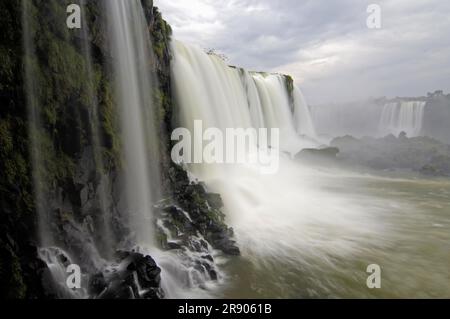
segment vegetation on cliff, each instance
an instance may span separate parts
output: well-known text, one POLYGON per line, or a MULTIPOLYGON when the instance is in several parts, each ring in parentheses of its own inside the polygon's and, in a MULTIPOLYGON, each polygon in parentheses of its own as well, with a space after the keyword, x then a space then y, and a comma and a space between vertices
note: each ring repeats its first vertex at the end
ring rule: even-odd
MULTIPOLYGON (((42 286, 42 276, 46 271, 46 264, 38 258, 38 245, 36 193, 33 184, 33 160, 31 151, 33 147, 40 150, 36 169, 41 177, 46 211, 56 221, 49 226, 62 248, 70 245, 75 254, 83 254, 82 235, 88 230, 95 238, 95 232, 103 222, 99 216, 98 189, 103 186, 109 193, 113 212, 118 211, 115 185, 121 166, 121 139, 110 68, 112 59, 107 42, 105 17, 101 7, 103 1, 87 1, 84 14, 86 30, 69 30, 66 26, 66 6, 74 2, 67 0, 29 0, 27 12, 23 12, 21 0, 10 0, 0 2, 1 21, 0 48, 0 133, 0 276, 1 297, 9 298, 50 298, 55 296, 42 286), (22 17, 28 24, 29 50, 25 50, 25 35, 22 17), (30 115, 27 106, 27 95, 35 107, 34 117, 30 115), (26 65, 32 77, 25 78, 26 65), (96 147, 100 149, 99 155, 94 151, 96 147), (105 185, 103 175, 109 181, 105 185)), ((185 172, 170 160, 173 103, 171 95, 170 63, 171 59, 170 46, 172 31, 151 0, 142 0, 150 37, 153 43, 154 56, 149 63, 157 75, 158 83, 154 96, 159 126, 163 189, 164 195, 195 215, 195 227, 217 247, 234 254, 239 253, 231 239, 232 231, 226 227, 220 208, 212 203, 221 199, 202 190, 198 183, 190 183, 185 172)), ((120 235, 124 231, 116 221, 114 231, 120 235)))

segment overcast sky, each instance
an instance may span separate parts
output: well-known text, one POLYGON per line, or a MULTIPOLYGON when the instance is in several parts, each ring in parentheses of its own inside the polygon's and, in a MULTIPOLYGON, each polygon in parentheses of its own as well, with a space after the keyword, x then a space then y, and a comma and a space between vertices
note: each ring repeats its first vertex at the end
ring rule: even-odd
POLYGON ((229 63, 253 70, 290 73, 303 90, 310 103, 316 103, 351 100, 372 96, 419 96, 438 89, 450 92, 450 0, 335 0, 155 0, 155 4, 160 7, 164 17, 173 27, 175 38, 205 48, 213 48, 229 57, 229 63), (382 28, 377 30, 367 28, 366 22, 368 15, 366 6, 374 2, 381 6, 382 28))

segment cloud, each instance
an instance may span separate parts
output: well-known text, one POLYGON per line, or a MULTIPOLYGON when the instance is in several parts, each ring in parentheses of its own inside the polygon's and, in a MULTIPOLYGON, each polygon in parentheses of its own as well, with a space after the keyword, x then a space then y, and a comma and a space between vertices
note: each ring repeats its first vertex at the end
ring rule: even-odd
POLYGON ((214 48, 228 56, 231 63, 254 70, 282 72, 292 74, 303 89, 308 99, 314 102, 324 102, 355 99, 371 96, 417 96, 436 89, 450 90, 450 18, 450 2, 445 0, 395 0, 377 0, 382 9, 382 30, 371 30, 366 27, 367 6, 375 1, 347 0, 334 1, 326 0, 258 0, 155 0, 155 4, 160 7, 164 16, 173 27, 176 38, 206 48, 214 48))

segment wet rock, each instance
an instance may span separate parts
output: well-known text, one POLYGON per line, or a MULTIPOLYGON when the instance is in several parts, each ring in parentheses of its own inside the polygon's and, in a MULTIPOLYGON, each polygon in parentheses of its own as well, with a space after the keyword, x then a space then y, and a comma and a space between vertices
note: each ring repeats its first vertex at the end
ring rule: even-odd
POLYGON ((214 262, 214 258, 210 255, 203 255, 202 258, 207 260, 211 262, 214 262))
MULTIPOLYGON (((198 233, 204 237, 214 249, 222 250, 226 254, 235 256, 240 254, 240 251, 233 239, 234 235, 234 231, 225 224, 223 213, 219 210, 223 206, 223 202, 219 194, 212 193, 208 193, 205 185, 201 183, 197 183, 179 182, 183 189, 175 192, 175 199, 166 200, 165 204, 159 206, 164 227, 171 232, 171 236, 174 240, 181 241, 180 245, 185 246, 194 251, 201 252, 207 249, 208 243, 196 240, 198 233)), ((178 247, 169 247, 169 241, 166 237, 162 247, 170 249, 178 249, 178 247)), ((178 171, 177 178, 187 178, 187 174, 178 171)))
POLYGON ((173 250, 182 249, 182 246, 180 244, 173 242, 167 242, 167 246, 168 250, 173 250))
POLYGON ((92 275, 89 279, 89 284, 88 282, 89 289, 88 291, 89 295, 93 296, 97 296, 99 295, 107 289, 108 285, 104 276, 102 273, 92 275))
POLYGON ((335 147, 326 147, 328 148, 316 149, 305 149, 298 153, 295 157, 295 159, 300 160, 335 160, 340 151, 339 148, 335 147))
POLYGON ((210 206, 214 209, 220 209, 224 207, 223 201, 220 195, 221 194, 210 193, 206 193, 205 195, 208 202, 210 206))
POLYGON ((89 283, 89 291, 92 293, 91 298, 110 299, 159 299, 164 298, 164 293, 160 286, 161 282, 161 270, 151 256, 147 256, 134 252, 119 251, 116 253, 117 265, 113 267, 113 271, 106 271, 91 276, 89 283))

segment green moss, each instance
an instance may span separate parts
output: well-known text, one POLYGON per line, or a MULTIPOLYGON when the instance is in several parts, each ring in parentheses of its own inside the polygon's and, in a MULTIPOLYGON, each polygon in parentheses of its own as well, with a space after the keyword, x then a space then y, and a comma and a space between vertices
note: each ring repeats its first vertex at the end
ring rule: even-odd
POLYGON ((37 143, 35 151, 38 152, 37 155, 40 162, 38 175, 50 186, 55 181, 61 181, 74 176, 75 168, 75 160, 63 152, 56 150, 52 138, 44 132, 37 133, 37 143))
POLYGON ((103 140, 105 148, 103 152, 106 159, 105 167, 110 168, 115 165, 120 166, 121 164, 120 158, 121 148, 121 141, 117 122, 115 105, 110 83, 104 78, 102 78, 99 90, 99 107, 101 131, 103 136, 103 140))
POLYGON ((14 144, 13 143, 13 138, 10 131, 10 124, 8 121, 4 120, 0 120, 0 143, 1 149, 0 147, 0 152, 5 155, 11 152, 13 149, 14 144))
POLYGON ((154 23, 153 28, 151 33, 154 51, 156 56, 159 60, 164 60, 167 55, 169 51, 168 49, 170 41, 172 34, 172 30, 169 24, 163 19, 161 14, 156 6, 153 10, 154 19, 154 23))
POLYGON ((168 239, 167 235, 158 227, 157 230, 156 235, 157 239, 157 243, 158 243, 162 246, 160 247, 165 247, 167 245, 168 239))
POLYGON ((291 106, 291 112, 294 112, 294 93, 293 95, 294 89, 294 82, 293 78, 289 75, 284 75, 287 93, 289 98, 290 108, 291 106))
POLYGON ((13 251, 4 243, 0 240, 1 249, 0 247, 1 252, 0 265, 0 278, 2 294, 6 299, 24 299, 26 296, 27 288, 24 282, 22 274, 22 270, 19 259, 13 251))
POLYGON ((293 94, 294 88, 294 82, 293 78, 289 75, 285 75, 286 88, 289 95, 290 96, 294 95, 293 94))

